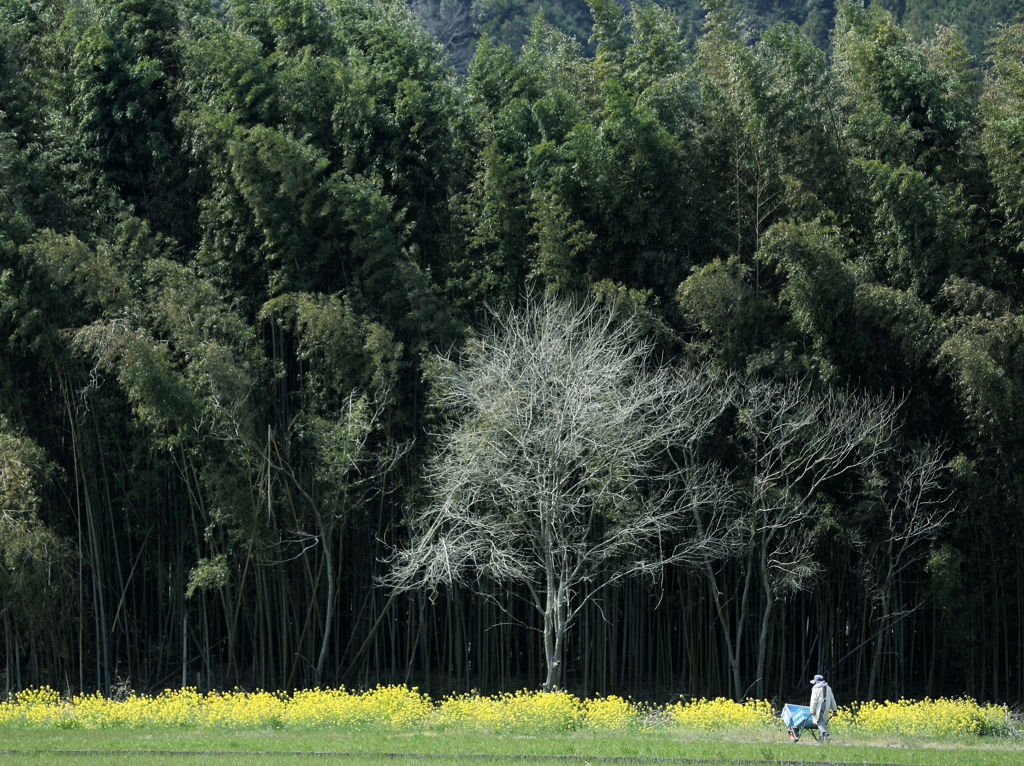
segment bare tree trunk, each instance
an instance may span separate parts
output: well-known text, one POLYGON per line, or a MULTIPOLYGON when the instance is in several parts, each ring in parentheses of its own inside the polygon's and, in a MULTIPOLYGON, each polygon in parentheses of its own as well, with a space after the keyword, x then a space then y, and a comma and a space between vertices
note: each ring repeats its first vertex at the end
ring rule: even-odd
POLYGON ((771 619, 774 612, 776 600, 771 593, 767 591, 765 607, 762 613, 762 618, 758 641, 758 652, 756 674, 756 684, 755 698, 764 700, 766 655, 768 636, 770 632, 771 619))
POLYGON ((872 662, 869 678, 867 696, 869 700, 875 699, 875 693, 879 678, 885 647, 885 640, 889 622, 889 607, 887 598, 883 598, 880 606, 881 612, 876 632, 872 662))
POLYGON ((13 639, 7 610, 2 610, 4 624, 5 646, 5 690, 4 699, 9 701, 12 689, 12 679, 13 675, 12 668, 13 644, 13 639))
POLYGON ((336 600, 336 587, 334 566, 332 553, 330 549, 332 544, 330 530, 326 529, 322 531, 321 538, 327 573, 327 601, 325 609, 323 638, 315 670, 315 687, 321 687, 324 666, 328 650, 333 625, 336 600))
POLYGON ((743 692, 741 675, 742 643, 744 630, 748 609, 749 594, 752 578, 752 569, 747 567, 743 577, 743 588, 740 600, 739 612, 736 617, 736 624, 734 628, 712 568, 709 563, 705 568, 705 576, 713 603, 720 623, 730 669, 730 674, 735 702, 742 702, 743 692))
POLYGON ((558 686, 561 680, 561 663, 559 657, 559 653, 561 641, 561 636, 557 635, 557 630, 554 625, 555 619, 549 613, 545 613, 544 620, 544 629, 545 633, 544 640, 546 671, 546 676, 543 685, 543 690, 548 693, 558 686))
POLYGON ((562 601, 562 592, 563 584, 558 582, 554 570, 554 564, 549 562, 547 576, 543 622, 546 675, 543 687, 544 692, 550 692, 560 685, 562 677, 562 652, 565 629, 565 607, 562 601))

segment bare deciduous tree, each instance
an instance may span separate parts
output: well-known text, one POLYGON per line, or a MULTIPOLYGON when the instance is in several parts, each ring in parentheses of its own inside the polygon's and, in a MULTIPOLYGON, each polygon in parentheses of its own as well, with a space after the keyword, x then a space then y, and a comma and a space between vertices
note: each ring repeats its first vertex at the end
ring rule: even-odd
POLYGON ((955 508, 946 478, 947 465, 942 452, 934 446, 927 445, 902 454, 889 466, 872 461, 867 472, 865 509, 871 522, 863 531, 851 533, 851 545, 861 555, 860 567, 872 607, 874 650, 866 697, 873 700, 887 643, 887 636, 893 624, 911 612, 917 606, 901 604, 899 585, 906 572, 930 553, 928 543, 934 540, 955 508))
POLYGON ((742 453, 741 470, 735 475, 740 503, 736 547, 741 583, 733 597, 739 602, 729 605, 723 570, 706 561, 697 569, 705 576, 721 626, 732 673, 734 698, 741 700, 748 691, 741 679, 743 638, 747 622, 754 617, 754 589, 761 586, 763 605, 758 624, 756 675, 752 685, 758 698, 764 698, 763 682, 768 638, 776 604, 788 594, 803 589, 820 568, 811 550, 809 532, 819 506, 821 489, 853 473, 890 449, 899 406, 892 400, 858 396, 833 390, 823 394, 814 393, 805 385, 748 379, 737 382, 734 395, 737 411, 737 442, 742 453))
POLYGON ((409 8, 430 36, 443 46, 449 55, 452 66, 461 72, 466 72, 473 53, 473 47, 476 37, 470 14, 470 0, 409 0, 409 8))
POLYGON ((725 406, 724 390, 703 373, 657 366, 635 320, 622 320, 590 301, 576 305, 548 297, 498 318, 491 329, 468 347, 461 363, 444 360, 437 382, 441 403, 457 416, 444 434, 428 475, 428 502, 411 521, 412 537, 407 547, 395 550, 386 582, 399 590, 490 580, 521 583, 542 619, 547 691, 561 683, 564 638, 577 613, 610 585, 632 575, 655 574, 668 563, 694 563, 723 555, 730 539, 727 528, 731 498, 727 483, 715 467, 696 458, 697 448, 725 406), (693 523, 695 507, 702 526, 693 523))

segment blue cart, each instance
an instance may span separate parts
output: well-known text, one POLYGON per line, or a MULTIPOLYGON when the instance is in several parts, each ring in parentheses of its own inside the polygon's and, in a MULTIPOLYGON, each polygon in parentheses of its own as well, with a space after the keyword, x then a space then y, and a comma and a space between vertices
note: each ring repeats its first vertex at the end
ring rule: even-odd
POLYGON ((812 718, 810 708, 806 706, 787 704, 782 709, 781 716, 788 730, 789 735, 791 742, 797 742, 800 736, 801 730, 807 729, 812 731, 812 736, 818 741, 817 727, 812 718))

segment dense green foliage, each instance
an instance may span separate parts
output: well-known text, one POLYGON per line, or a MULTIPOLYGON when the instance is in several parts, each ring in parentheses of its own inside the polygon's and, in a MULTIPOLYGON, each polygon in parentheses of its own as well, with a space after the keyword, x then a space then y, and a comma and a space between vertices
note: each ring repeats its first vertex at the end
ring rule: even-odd
POLYGON ((533 16, 522 48, 484 38, 462 78, 403 2, 355 0, 0 0, 0 610, 4 692, 44 683, 67 690, 161 689, 168 686, 284 688, 405 681, 431 691, 512 689, 540 684, 546 669, 528 583, 505 587, 488 578, 435 592, 392 593, 381 580, 427 504, 424 476, 453 417, 436 385, 491 318, 531 294, 590 299, 632 317, 665 365, 698 369, 733 393, 690 456, 718 466, 730 485, 731 541, 705 557, 605 587, 600 568, 575 585, 583 605, 565 637, 562 685, 583 694, 804 697, 811 673, 826 672, 842 701, 930 694, 1016 702, 1024 698, 1024 547, 1021 543, 1024 445, 1024 24, 1001 25, 982 68, 961 31, 910 25, 883 8, 838 4, 828 54, 792 20, 752 34, 734 5, 714 3, 691 42, 684 17, 650 4, 623 13, 612 0, 592 0, 590 46, 533 16), (867 437, 825 465, 818 441, 843 411, 895 412, 885 438, 867 437))

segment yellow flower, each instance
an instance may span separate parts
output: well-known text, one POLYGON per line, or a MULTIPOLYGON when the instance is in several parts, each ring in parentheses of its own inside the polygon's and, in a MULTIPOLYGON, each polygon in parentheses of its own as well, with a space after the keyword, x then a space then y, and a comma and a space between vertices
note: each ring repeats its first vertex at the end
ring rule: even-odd
POLYGON ((855 735, 890 736, 954 737, 988 735, 1005 735, 1009 733, 1009 720, 1004 708, 993 705, 982 705, 971 699, 926 698, 919 701, 907 700, 857 703, 842 711, 836 716, 834 729, 845 730, 855 735))
MULTIPOLYGON (((660 722, 689 731, 773 731, 782 727, 778 715, 766 701, 698 700, 649 709, 614 695, 583 700, 565 691, 543 692, 524 690, 490 696, 471 694, 451 695, 435 703, 418 689, 401 686, 379 686, 364 692, 349 692, 345 688, 301 690, 290 693, 238 690, 200 694, 195 688, 169 689, 155 696, 135 695, 116 701, 96 693, 79 695, 67 700, 49 686, 21 691, 0 704, 0 727, 67 727, 88 728, 165 726, 184 727, 227 727, 233 729, 330 727, 343 730, 364 729, 375 731, 442 729, 457 731, 554 732, 574 730, 609 731, 634 729, 660 722)), ((940 699, 932 700, 860 703, 841 708, 831 724, 833 732, 861 736, 954 737, 1009 734, 1010 728, 1007 712, 999 706, 979 704, 972 699, 940 699)))
POLYGON ((665 712, 671 723, 681 728, 700 731, 716 731, 738 729, 768 730, 779 728, 779 717, 767 701, 751 700, 741 703, 721 697, 713 700, 698 699, 691 702, 677 702, 666 707, 665 712))

